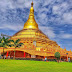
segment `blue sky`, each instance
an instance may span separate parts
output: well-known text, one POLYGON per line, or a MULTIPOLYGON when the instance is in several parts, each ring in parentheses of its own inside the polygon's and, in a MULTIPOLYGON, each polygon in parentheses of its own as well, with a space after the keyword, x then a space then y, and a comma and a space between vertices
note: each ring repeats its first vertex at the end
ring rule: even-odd
MULTIPOLYGON (((49 36, 50 39, 56 41, 58 44, 59 45, 63 48, 65 47, 68 51, 69 50, 71 49, 72 51, 72 0, 33 0, 34 4, 35 17, 37 24, 38 22, 39 28, 40 29, 45 33, 45 34, 49 36)), ((17 32, 23 28, 25 22, 27 21, 29 13, 29 8, 30 10, 32 0, 0 0, 0 35, 1 33, 6 34, 11 36, 13 35, 17 32)))

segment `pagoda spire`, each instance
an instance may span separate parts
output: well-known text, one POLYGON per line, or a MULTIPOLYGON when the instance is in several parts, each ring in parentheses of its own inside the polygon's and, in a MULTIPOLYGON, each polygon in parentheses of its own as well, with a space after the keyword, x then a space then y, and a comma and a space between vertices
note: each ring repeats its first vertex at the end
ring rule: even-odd
POLYGON ((34 10, 33 6, 34 4, 32 0, 30 11, 29 17, 27 21, 24 25, 24 28, 22 29, 29 29, 27 28, 37 29, 38 27, 38 25, 35 20, 34 15, 34 10))

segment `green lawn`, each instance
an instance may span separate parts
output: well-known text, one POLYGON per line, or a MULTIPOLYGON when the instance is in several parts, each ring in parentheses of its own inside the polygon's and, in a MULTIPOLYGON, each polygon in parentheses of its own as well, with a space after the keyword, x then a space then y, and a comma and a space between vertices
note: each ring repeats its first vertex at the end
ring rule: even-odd
POLYGON ((23 60, 0 60, 0 72, 72 72, 72 63, 64 62, 59 63, 55 62, 51 62, 37 61, 23 60))

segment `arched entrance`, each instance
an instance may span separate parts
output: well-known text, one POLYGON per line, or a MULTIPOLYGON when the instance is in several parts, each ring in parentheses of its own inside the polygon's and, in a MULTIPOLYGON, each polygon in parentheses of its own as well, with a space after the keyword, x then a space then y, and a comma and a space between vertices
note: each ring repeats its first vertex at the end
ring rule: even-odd
MULTIPOLYGON (((15 58, 31 58, 31 55, 29 53, 22 51, 15 51, 15 58)), ((11 57, 9 58, 13 58, 14 56, 14 51, 7 51, 7 53, 6 51, 4 55, 9 56, 11 57)))

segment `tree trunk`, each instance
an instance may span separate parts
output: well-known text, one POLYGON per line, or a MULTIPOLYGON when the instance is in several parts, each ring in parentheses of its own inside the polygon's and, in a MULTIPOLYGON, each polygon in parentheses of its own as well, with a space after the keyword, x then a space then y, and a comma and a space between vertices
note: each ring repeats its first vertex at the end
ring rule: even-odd
POLYGON ((59 64, 59 60, 58 58, 58 62, 59 64))
POLYGON ((3 49, 3 60, 4 58, 4 47, 3 49))
POLYGON ((14 51, 14 58, 12 59, 15 59, 15 48, 14 51))
POLYGON ((57 59, 58 64, 59 63, 59 59, 57 59))

